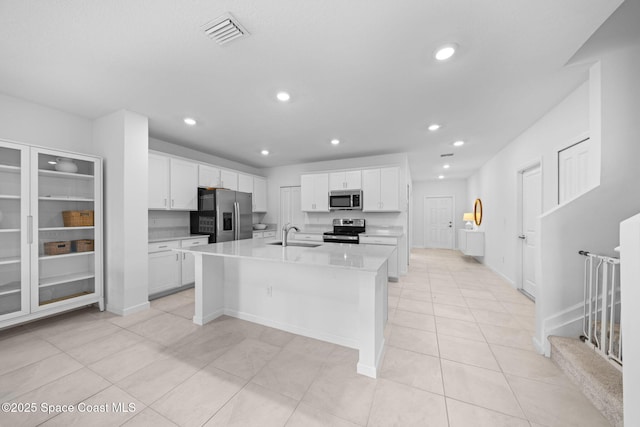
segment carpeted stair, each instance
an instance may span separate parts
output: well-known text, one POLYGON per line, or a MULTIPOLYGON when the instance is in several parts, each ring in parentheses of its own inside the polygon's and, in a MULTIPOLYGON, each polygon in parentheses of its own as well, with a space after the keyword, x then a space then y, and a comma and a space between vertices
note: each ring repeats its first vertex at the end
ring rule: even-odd
POLYGON ((551 345, 551 359, 580 388, 583 393, 614 427, 623 427, 623 399, 622 372, 606 360, 588 345, 577 339, 555 336, 550 336, 549 341, 551 345))

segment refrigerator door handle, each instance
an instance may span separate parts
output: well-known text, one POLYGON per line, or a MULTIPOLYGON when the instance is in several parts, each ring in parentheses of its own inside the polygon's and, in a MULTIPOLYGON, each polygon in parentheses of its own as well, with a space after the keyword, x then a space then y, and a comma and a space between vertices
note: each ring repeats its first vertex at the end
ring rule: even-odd
POLYGON ((240 221, 239 204, 238 202, 234 202, 234 240, 239 240, 240 238, 239 233, 240 235, 240 221))

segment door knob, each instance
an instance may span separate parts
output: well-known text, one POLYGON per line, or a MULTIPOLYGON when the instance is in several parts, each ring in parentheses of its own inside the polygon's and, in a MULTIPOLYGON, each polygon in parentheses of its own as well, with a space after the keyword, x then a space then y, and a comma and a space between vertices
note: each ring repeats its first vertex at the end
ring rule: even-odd
POLYGON ((524 240, 526 239, 526 235, 522 234, 524 235, 519 235, 518 238, 524 240))

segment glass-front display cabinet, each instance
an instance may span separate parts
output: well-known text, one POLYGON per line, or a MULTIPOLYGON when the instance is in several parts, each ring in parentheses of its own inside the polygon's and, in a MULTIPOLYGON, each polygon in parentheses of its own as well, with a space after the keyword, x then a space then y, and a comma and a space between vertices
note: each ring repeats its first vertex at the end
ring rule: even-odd
POLYGON ((3 243, 0 248, 0 327, 35 318, 76 307, 96 303, 103 309, 102 250, 102 160, 97 157, 57 151, 0 141, 0 233, 3 243))

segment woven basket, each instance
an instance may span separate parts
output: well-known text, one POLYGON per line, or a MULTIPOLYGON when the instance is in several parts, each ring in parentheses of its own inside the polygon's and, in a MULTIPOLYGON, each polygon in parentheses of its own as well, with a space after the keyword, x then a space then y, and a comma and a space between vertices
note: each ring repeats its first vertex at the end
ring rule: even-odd
POLYGON ((90 252, 94 251, 94 240, 92 239, 82 239, 80 240, 75 240, 71 242, 71 246, 72 252, 90 252))
POLYGON ((66 254, 71 252, 71 241, 60 241, 56 242, 44 242, 44 251, 45 255, 55 255, 66 254))
POLYGON ((94 210, 82 210, 80 211, 62 211, 63 218, 63 222, 65 227, 94 226, 94 210))

